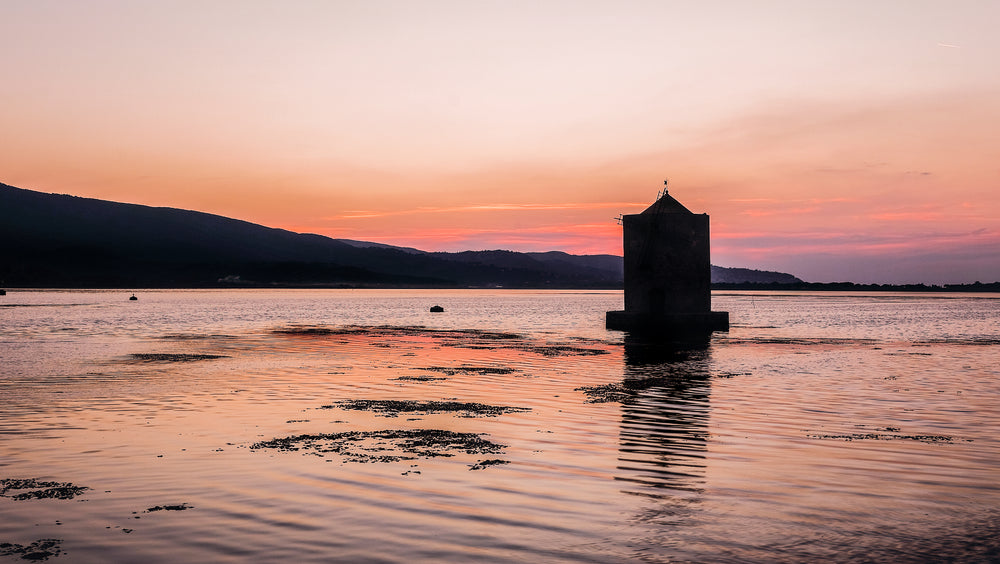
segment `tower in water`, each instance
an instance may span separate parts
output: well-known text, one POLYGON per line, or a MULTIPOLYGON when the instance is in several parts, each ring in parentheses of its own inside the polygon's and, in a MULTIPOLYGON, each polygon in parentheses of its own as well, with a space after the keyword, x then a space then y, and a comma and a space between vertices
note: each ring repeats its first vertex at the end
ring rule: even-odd
POLYGON ((666 180, 664 187, 653 204, 640 213, 622 216, 624 263, 624 311, 607 311, 606 328, 615 330, 685 334, 709 333, 718 330, 729 330, 728 312, 711 312, 711 278, 709 216, 705 214, 694 214, 668 194, 666 180))

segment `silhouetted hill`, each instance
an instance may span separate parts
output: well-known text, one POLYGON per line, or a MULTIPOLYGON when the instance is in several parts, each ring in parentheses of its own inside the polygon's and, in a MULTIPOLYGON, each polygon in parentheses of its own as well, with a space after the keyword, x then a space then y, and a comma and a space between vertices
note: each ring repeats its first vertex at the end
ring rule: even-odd
POLYGON ((357 248, 372 248, 393 249, 413 254, 425 254, 428 252, 409 247, 402 247, 379 243, 347 239, 334 239, 335 241, 344 243, 357 248))
POLYGON ((802 280, 790 274, 780 272, 756 270, 744 268, 735 268, 719 267, 713 265, 711 268, 711 280, 713 284, 721 284, 756 283, 761 284, 772 283, 787 284, 802 283, 802 280))
POLYGON ((13 287, 159 287, 272 286, 466 287, 470 286, 619 288, 621 279, 613 272, 555 268, 534 260, 502 260, 509 252, 481 252, 482 260, 470 260, 475 254, 428 253, 373 243, 340 241, 318 235, 300 234, 200 212, 145 206, 31 191, 0 184, 0 278, 13 287))
MULTIPOLYGON (((525 253, 498 250, 437 253, 362 241, 340 240, 312 234, 301 234, 201 212, 121 203, 25 190, 0 183, 0 280, 10 287, 208 287, 229 286, 408 287, 620 288, 622 283, 622 257, 611 255, 571 255, 563 252, 525 253)), ((713 267, 713 282, 719 275, 732 282, 785 282, 790 275, 713 267)))

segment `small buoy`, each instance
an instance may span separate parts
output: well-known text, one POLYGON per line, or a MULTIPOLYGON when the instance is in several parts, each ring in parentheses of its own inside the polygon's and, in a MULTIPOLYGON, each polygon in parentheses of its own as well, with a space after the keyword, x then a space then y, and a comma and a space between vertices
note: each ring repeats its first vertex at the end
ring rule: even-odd
POLYGON ((444 312, 444 308, 441 306, 437 305, 430 307, 430 312, 444 312))
POLYGON ((138 299, 134 293, 130 296, 129 300, 133 301, 138 299))

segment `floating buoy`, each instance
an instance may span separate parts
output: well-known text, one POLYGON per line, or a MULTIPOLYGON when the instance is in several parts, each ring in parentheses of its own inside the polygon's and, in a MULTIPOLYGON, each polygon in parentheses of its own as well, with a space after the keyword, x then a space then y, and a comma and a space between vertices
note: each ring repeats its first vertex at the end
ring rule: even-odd
POLYGON ((129 300, 132 301, 138 300, 138 299, 134 293, 130 296, 129 300))
POLYGON ((430 312, 444 312, 444 308, 441 306, 437 305, 430 307, 430 312))

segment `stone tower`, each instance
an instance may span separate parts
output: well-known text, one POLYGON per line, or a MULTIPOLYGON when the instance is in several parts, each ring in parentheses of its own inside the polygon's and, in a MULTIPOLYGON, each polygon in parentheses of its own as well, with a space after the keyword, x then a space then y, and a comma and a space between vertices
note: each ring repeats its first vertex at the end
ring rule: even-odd
POLYGON ((710 283, 711 279, 709 221, 708 214, 694 214, 668 194, 666 185, 655 202, 640 214, 622 216, 624 261, 624 291, 625 311, 607 311, 606 324, 608 329, 632 331, 654 331, 676 333, 705 333, 717 330, 728 330, 728 312, 711 312, 710 283))

